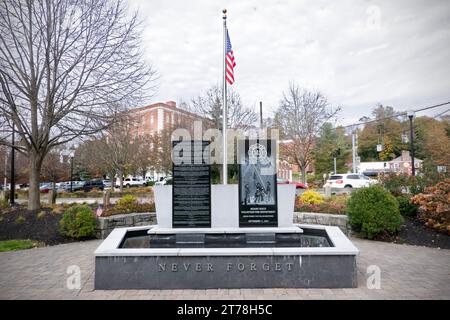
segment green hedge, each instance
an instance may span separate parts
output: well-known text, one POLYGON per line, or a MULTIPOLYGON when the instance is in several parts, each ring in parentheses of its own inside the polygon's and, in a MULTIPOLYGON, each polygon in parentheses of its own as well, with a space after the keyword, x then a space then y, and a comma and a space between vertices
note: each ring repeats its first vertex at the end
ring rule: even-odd
POLYGON ((60 233, 64 236, 77 239, 84 238, 89 238, 95 236, 95 227, 96 223, 95 216, 93 210, 89 206, 85 205, 75 205, 66 210, 60 221, 60 233))
POLYGON ((399 206, 399 210, 402 216, 408 216, 413 217, 417 216, 418 210, 418 206, 412 203, 411 202, 411 198, 410 196, 402 195, 404 196, 400 196, 396 197, 399 206))
POLYGON ((400 213, 397 200, 385 189, 382 186, 374 185, 367 188, 363 188, 355 191, 352 195, 347 204, 347 213, 349 217, 349 223, 355 231, 360 232, 362 236, 371 239, 379 235, 386 233, 394 233, 398 231, 403 222, 403 219, 400 213))

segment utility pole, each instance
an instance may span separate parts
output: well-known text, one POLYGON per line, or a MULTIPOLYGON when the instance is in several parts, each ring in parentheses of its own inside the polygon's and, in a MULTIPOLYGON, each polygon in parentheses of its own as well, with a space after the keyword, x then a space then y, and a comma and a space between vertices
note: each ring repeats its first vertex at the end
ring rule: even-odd
POLYGON ((356 131, 353 127, 352 129, 352 172, 355 173, 356 173, 356 131))
POLYGON ((337 170, 336 157, 334 157, 334 174, 337 174, 337 170))
POLYGON ((260 101, 260 127, 262 130, 263 126, 263 118, 262 105, 262 101, 260 101))
POLYGON ((408 117, 410 121, 410 146, 411 166, 411 172, 412 176, 415 176, 415 168, 414 149, 414 130, 413 125, 414 111, 408 111, 408 117))
POLYGON ((15 127, 13 122, 12 131, 12 139, 11 156, 10 177, 10 206, 14 206, 15 204, 15 165, 14 167, 15 161, 15 152, 14 148, 15 142, 15 127))
POLYGON ((333 156, 334 172, 333 170, 334 174, 337 174, 337 157, 340 156, 341 150, 342 149, 338 148, 334 150, 331 155, 333 156))

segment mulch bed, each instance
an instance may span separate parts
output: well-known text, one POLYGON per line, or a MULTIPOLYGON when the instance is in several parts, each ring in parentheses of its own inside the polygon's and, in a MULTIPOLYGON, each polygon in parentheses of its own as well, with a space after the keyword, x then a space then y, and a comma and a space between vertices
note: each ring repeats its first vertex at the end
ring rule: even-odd
POLYGON ((73 242, 77 241, 77 240, 66 238, 59 234, 59 222, 61 218, 61 214, 53 214, 52 209, 44 208, 37 212, 28 211, 26 208, 20 206, 10 211, 8 210, 2 210, 0 216, 0 240, 25 239, 35 240, 50 245, 73 242), (43 211, 46 213, 44 217, 38 220, 38 213, 43 211), (26 219, 22 222, 17 222, 20 215, 26 219))
POLYGON ((414 218, 409 217, 405 217, 404 223, 400 231, 397 235, 384 235, 376 239, 377 240, 402 244, 403 244, 432 247, 444 249, 450 249, 450 236, 444 233, 438 232, 424 225, 424 223, 414 218))

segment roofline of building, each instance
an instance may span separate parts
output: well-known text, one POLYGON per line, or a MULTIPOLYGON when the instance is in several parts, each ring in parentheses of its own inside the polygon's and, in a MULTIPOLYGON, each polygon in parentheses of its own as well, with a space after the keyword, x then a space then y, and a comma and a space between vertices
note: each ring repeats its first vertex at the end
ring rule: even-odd
POLYGON ((210 119, 208 119, 199 115, 183 109, 179 108, 175 106, 175 107, 163 102, 158 102, 145 106, 131 109, 128 111, 134 113, 149 110, 151 109, 164 108, 177 112, 187 115, 193 118, 208 120, 210 119))

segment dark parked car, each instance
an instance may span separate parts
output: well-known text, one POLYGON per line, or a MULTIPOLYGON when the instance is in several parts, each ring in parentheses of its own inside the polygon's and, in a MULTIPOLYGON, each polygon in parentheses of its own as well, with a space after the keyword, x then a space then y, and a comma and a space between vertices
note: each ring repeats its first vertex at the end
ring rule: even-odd
POLYGON ((88 192, 94 189, 104 190, 105 187, 104 184, 102 180, 88 180, 90 181, 86 181, 83 186, 83 190, 84 192, 88 192))

